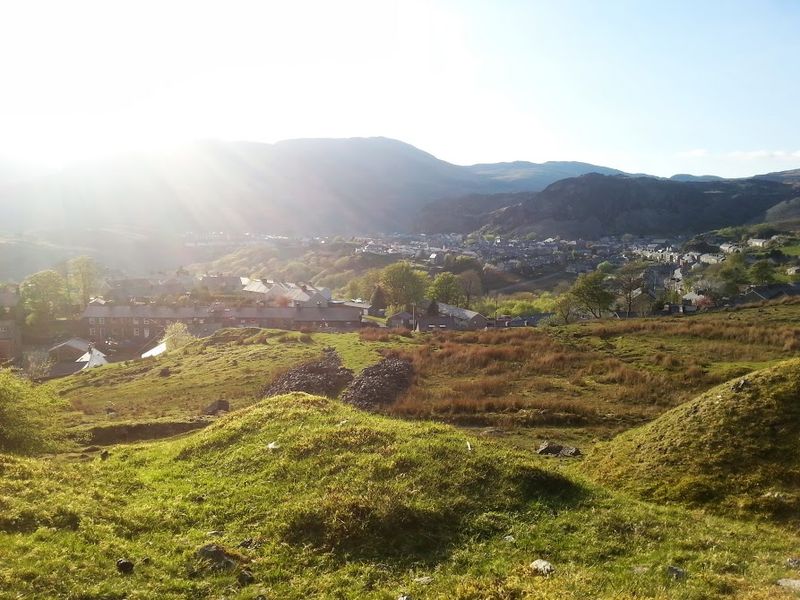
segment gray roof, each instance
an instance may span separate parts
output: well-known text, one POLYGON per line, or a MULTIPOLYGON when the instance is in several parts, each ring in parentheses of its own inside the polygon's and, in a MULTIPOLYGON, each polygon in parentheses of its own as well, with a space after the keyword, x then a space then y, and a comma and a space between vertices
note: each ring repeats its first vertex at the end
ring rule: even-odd
POLYGON ((218 309, 214 310, 206 306, 175 307, 152 305, 89 305, 83 314, 83 318, 137 318, 160 319, 193 319, 198 318, 207 319, 282 319, 302 322, 325 321, 360 321, 361 309, 340 305, 325 307, 305 307, 301 308, 287 307, 243 307, 218 309))
POLYGON ((442 303, 437 303, 438 309, 440 314, 463 320, 470 320, 478 316, 483 317, 480 313, 470 310, 442 303))

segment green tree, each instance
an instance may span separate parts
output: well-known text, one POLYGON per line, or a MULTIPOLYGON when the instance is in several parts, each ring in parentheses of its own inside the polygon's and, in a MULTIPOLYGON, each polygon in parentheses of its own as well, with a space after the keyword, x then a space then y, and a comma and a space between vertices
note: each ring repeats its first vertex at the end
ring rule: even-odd
POLYGON ((576 318, 578 313, 578 304, 576 299, 571 293, 564 293, 555 301, 554 308, 554 312, 558 319, 565 324, 568 324, 576 318))
POLYGON ((427 296, 437 302, 454 305, 459 305, 463 298, 463 294, 459 279, 453 273, 445 272, 436 276, 432 283, 428 289, 427 296))
POLYGON ((97 291, 100 271, 99 267, 95 260, 88 256, 81 256, 70 260, 67 264, 68 281, 71 294, 77 299, 81 306, 85 307, 88 304, 90 296, 97 291))
POLYGON ((748 274, 751 282, 757 285, 764 285, 772 283, 775 281, 775 277, 774 268, 768 260, 759 260, 750 267, 748 274))
POLYGON ((53 270, 46 270, 34 274, 25 279, 20 286, 20 293, 23 304, 28 313, 27 321, 29 325, 34 325, 51 320, 62 312, 67 303, 67 287, 65 279, 57 272, 53 270))
POLYGON ((605 282, 605 274, 599 271, 580 275, 579 277, 569 292, 575 300, 579 308, 588 312, 596 318, 600 318, 604 312, 608 311, 614 299, 614 295, 607 288, 605 282))
POLYGON ((373 309, 384 310, 388 307, 387 302, 386 295, 383 289, 380 285, 376 285, 373 291, 371 298, 370 303, 373 309))
POLYGON ((428 277, 424 272, 413 269, 408 262, 399 262, 388 266, 381 273, 380 283, 386 294, 389 304, 409 309, 412 304, 420 303, 425 298, 429 282, 428 277))

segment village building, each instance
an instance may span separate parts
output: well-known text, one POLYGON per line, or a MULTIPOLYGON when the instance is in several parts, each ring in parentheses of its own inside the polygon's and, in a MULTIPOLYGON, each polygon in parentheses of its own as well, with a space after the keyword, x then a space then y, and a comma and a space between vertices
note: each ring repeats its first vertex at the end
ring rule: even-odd
POLYGON ((6 319, 0 319, 0 364, 16 361, 22 356, 22 344, 20 328, 14 320, 6 319))

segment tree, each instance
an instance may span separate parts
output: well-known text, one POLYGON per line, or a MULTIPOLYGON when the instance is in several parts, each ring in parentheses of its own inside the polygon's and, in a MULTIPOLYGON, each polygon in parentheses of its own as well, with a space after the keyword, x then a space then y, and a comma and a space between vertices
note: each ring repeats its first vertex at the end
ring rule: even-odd
POLYGON ((78 300, 81 306, 87 306, 91 294, 95 293, 99 279, 100 269, 96 262, 91 257, 85 256, 81 256, 70 260, 67 264, 68 281, 70 290, 78 300))
POLYGON ((565 293, 556 300, 554 307, 554 312, 564 324, 569 324, 577 316, 578 308, 577 302, 574 296, 569 293, 565 293))
POLYGON ((401 306, 407 309, 413 304, 421 302, 425 297, 429 283, 427 275, 423 272, 413 269, 408 262, 399 262, 388 266, 382 271, 380 283, 386 294, 389 304, 396 306, 401 306))
POLYGON ((480 297, 483 293, 483 286, 481 277, 477 271, 470 269, 458 275, 459 282, 463 293, 466 308, 470 308, 472 299, 476 297, 480 297))
POLYGON ((773 267, 768 260, 759 260, 750 267, 748 274, 752 283, 759 285, 766 285, 775 282, 775 276, 773 267))
POLYGON ((626 316, 630 317, 637 290, 641 288, 643 284, 643 266, 639 263, 630 263, 619 269, 615 277, 615 288, 622 298, 623 304, 626 311, 626 316))
POLYGON ((167 325, 165 329, 164 334, 161 341, 166 343, 166 347, 167 351, 177 350, 197 338, 190 333, 186 324, 181 322, 172 322, 167 325))
POLYGON ((373 309, 380 310, 384 310, 387 308, 387 304, 386 295, 380 285, 376 285, 373 291, 371 298, 370 303, 373 309))
POLYGON ((67 287, 64 278, 57 272, 53 270, 46 270, 34 274, 25 279, 20 286, 20 294, 24 307, 29 313, 27 319, 28 325, 33 325, 53 319, 62 311, 67 303, 67 287))
POLYGON ((588 312, 596 318, 600 318, 603 312, 608 311, 614 299, 614 295, 606 288, 605 281, 605 274, 599 271, 580 275, 570 291, 578 306, 580 308, 588 312))
POLYGON ((459 279, 453 273, 445 272, 436 276, 428 290, 427 296, 437 302, 454 305, 459 305, 463 298, 462 290, 459 279))

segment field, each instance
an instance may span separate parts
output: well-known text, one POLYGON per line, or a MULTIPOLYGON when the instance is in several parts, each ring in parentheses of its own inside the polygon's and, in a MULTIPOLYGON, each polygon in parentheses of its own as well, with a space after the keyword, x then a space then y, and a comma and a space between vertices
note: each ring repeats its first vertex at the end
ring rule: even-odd
POLYGON ((793 388, 772 396, 773 382, 794 379, 798 346, 800 305, 787 303, 681 318, 591 322, 563 327, 417 335, 382 328, 342 335, 231 328, 155 359, 110 365, 35 388, 13 383, 0 396, 0 414, 10 398, 6 430, 0 430, 0 598, 143 599, 160 598, 362 598, 559 599, 598 598, 617 599, 796 598, 775 583, 798 574, 787 562, 800 546, 796 525, 775 507, 796 505, 796 445, 777 445, 774 428, 796 431, 793 388), (336 349, 346 366, 357 372, 386 356, 405 356, 415 364, 415 382, 398 402, 372 415, 336 401, 300 394, 261 399, 263 389, 283 370, 318 357, 330 346, 336 349), (544 439, 580 444, 586 459, 543 458, 530 451, 544 439), (719 398, 752 398, 753 416, 735 419, 719 398), (725 474, 729 461, 759 466, 731 488, 725 474), (199 417, 207 403, 227 398, 234 411, 222 418, 199 417), (731 382, 757 369, 747 396, 732 393, 731 382), (537 576, 529 565, 536 559, 551 561, 557 571, 549 577, 537 576), (774 496, 758 496, 767 479, 784 482, 774 496), (130 559, 135 566, 131 575, 117 573, 116 559, 130 559), (111 445, 107 461, 87 441, 111 445), (697 415, 710 414, 720 426, 708 429, 697 415))

